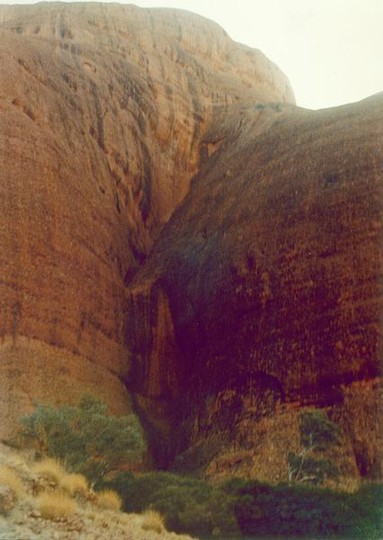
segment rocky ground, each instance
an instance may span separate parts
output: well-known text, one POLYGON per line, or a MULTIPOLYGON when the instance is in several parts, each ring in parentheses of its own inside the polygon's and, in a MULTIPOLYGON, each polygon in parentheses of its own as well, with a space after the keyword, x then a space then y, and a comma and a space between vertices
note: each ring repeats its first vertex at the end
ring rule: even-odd
POLYGON ((33 459, 25 453, 19 453, 0 444, 0 540, 100 540, 106 538, 110 540, 156 540, 160 538, 164 540, 189 540, 188 536, 182 536, 169 532, 165 528, 157 527, 147 519, 147 515, 130 514, 100 507, 94 494, 89 497, 73 497, 76 507, 74 512, 56 519, 47 519, 39 506, 39 495, 43 490, 53 494, 60 489, 52 482, 48 482, 40 475, 33 471, 33 459), (19 481, 15 482, 15 476, 19 481))

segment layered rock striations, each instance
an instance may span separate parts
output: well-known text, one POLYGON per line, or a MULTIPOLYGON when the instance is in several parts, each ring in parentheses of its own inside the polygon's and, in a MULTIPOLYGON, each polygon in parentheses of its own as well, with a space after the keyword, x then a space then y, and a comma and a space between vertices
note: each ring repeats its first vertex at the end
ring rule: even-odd
POLYGON ((191 177, 198 171, 201 139, 217 105, 259 101, 294 101, 288 81, 261 53, 236 44, 215 24, 191 13, 168 10, 143 10, 132 6, 54 3, 31 6, 0 6, 0 286, 0 348, 1 392, 0 422, 3 434, 20 413, 32 406, 32 400, 75 400, 86 391, 96 392, 120 413, 131 405, 123 382, 129 374, 131 353, 124 339, 132 323, 126 316, 125 288, 146 258, 164 223, 187 194, 191 177))
POLYGON ((299 411, 321 408, 343 428, 342 439, 337 451, 344 476, 378 477, 381 473, 382 440, 379 423, 382 304, 382 183, 383 97, 379 95, 354 105, 314 112, 297 108, 287 78, 259 52, 234 43, 217 25, 198 16, 171 10, 144 10, 131 6, 92 4, 44 4, 33 6, 0 6, 0 287, 0 424, 2 437, 11 431, 18 416, 36 401, 74 401, 89 391, 108 403, 116 413, 136 407, 151 438, 153 454, 159 465, 200 466, 207 475, 242 474, 267 480, 286 480, 288 451, 299 452, 299 411))
POLYGON ((383 136, 383 95, 353 105, 315 112, 288 106, 227 107, 204 135, 203 144, 210 145, 219 137, 221 144, 193 180, 190 193, 163 231, 148 262, 131 285, 131 305, 136 327, 132 337, 140 367, 135 380, 143 408, 156 426, 158 415, 157 400, 179 400, 175 421, 180 426, 179 435, 168 440, 168 449, 176 439, 180 444, 172 452, 182 451, 182 435, 187 434, 179 464, 201 460, 201 465, 210 463, 206 473, 215 475, 226 472, 256 476, 268 480, 287 480, 287 450, 299 451, 299 413, 302 408, 323 408, 345 431, 339 455, 344 475, 380 476, 382 452, 379 379, 381 364, 383 174, 381 157, 383 136), (173 348, 165 353, 156 347, 158 331, 173 348), (157 364, 164 365, 155 387, 152 378, 158 371, 157 364), (147 311, 151 313, 150 325, 144 322, 147 311), (177 372, 172 367, 173 357, 177 363, 177 372))

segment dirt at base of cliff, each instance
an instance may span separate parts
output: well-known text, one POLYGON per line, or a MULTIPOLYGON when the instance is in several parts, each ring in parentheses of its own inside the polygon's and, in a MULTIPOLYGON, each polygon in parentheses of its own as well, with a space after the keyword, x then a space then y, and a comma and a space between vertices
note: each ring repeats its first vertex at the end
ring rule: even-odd
POLYGON ((123 512, 102 508, 94 500, 75 499, 76 511, 58 519, 45 519, 39 508, 39 499, 36 495, 36 486, 43 489, 47 489, 50 494, 58 490, 53 484, 44 485, 44 480, 33 471, 33 461, 30 453, 17 451, 0 443, 0 540, 104 540, 159 540, 192 540, 189 536, 175 534, 164 529, 160 532, 150 528, 145 520, 145 514, 128 514, 123 512))

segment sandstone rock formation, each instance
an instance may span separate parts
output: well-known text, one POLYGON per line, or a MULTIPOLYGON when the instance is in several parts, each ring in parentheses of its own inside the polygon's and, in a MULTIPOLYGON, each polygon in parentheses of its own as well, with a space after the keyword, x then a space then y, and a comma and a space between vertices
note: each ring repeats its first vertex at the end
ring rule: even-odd
POLYGON ((259 52, 233 43, 219 26, 193 14, 168 10, 144 10, 131 6, 57 3, 32 6, 0 6, 0 172, 1 176, 0 217, 0 354, 1 360, 0 423, 3 435, 7 430, 8 421, 32 406, 32 400, 76 400, 85 392, 96 392, 120 413, 131 406, 124 384, 130 369, 130 352, 124 340, 131 323, 126 317, 125 287, 145 259, 160 229, 188 191, 190 180, 199 167, 200 141, 217 105, 239 102, 294 101, 287 78, 259 52))
POLYGON ((141 403, 156 424, 157 399, 181 401, 175 420, 181 423, 180 433, 188 433, 185 445, 191 461, 202 455, 213 460, 209 470, 215 475, 223 468, 268 479, 286 479, 287 448, 296 449, 299 437, 298 413, 301 407, 324 408, 344 429, 343 454, 348 456, 348 474, 353 475, 352 459, 363 476, 379 476, 382 443, 379 416, 379 378, 382 353, 381 327, 383 307, 381 294, 383 182, 381 154, 383 147, 383 94, 357 104, 316 112, 290 106, 228 107, 204 135, 203 145, 219 139, 220 147, 200 170, 184 203, 164 229, 151 257, 130 287, 132 316, 136 326, 131 335, 140 364, 135 381, 146 401, 141 403), (168 344, 167 351, 158 347, 159 342, 168 344), (238 447, 245 451, 238 459, 238 447))
POLYGON ((269 480, 286 478, 286 447, 297 448, 301 407, 324 408, 343 428, 342 452, 346 475, 380 476, 381 445, 378 410, 381 340, 383 96, 377 96, 355 105, 315 112, 297 108, 287 78, 259 52, 232 42, 217 25, 190 13, 167 10, 143 10, 130 6, 83 4, 50 4, 33 6, 0 7, 0 165, 1 177, 0 222, 0 423, 3 436, 10 432, 18 415, 32 406, 32 400, 76 400, 85 392, 94 392, 120 413, 134 404, 152 436, 154 457, 160 465, 197 460, 208 474, 241 473, 269 480))

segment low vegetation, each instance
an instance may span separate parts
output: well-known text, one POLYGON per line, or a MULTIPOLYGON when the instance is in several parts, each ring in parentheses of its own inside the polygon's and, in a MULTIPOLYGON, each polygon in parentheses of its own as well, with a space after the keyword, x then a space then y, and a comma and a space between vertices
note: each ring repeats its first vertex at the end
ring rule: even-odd
POLYGON ((107 489, 101 491, 97 493, 96 502, 97 500, 97 505, 105 509, 117 511, 121 510, 122 504, 122 498, 113 490, 107 489))
POLYGON ((224 534, 239 535, 240 531, 233 509, 233 498, 227 493, 199 479, 162 472, 154 472, 138 475, 124 472, 107 481, 103 481, 100 485, 117 491, 121 495, 123 502, 123 509, 127 512, 144 512, 149 509, 160 513, 165 518, 167 527, 174 532, 196 535, 224 534))
POLYGON ((325 453, 333 447, 339 441, 340 435, 340 430, 339 426, 330 420, 324 411, 320 410, 313 410, 302 413, 300 417, 300 430, 301 448, 298 453, 288 452, 288 474, 290 483, 307 483, 317 485, 321 485, 328 479, 336 479, 339 475, 339 471, 335 464, 325 457, 325 453))
POLYGON ((378 539, 383 537, 383 514, 382 510, 383 490, 383 485, 367 484, 352 494, 310 486, 296 485, 286 485, 272 486, 252 481, 233 479, 221 487, 227 493, 234 497, 234 512, 241 530, 243 534, 251 535, 300 536, 340 536, 344 538, 378 539))
MULTIPOLYGON (((335 449, 342 432, 322 411, 307 411, 301 415, 301 449, 288 455, 289 483, 274 486, 244 479, 234 479, 215 486, 195 477, 162 472, 139 474, 118 471, 119 465, 124 465, 144 449, 143 436, 136 418, 117 419, 107 415, 106 407, 91 398, 86 398, 77 407, 63 407, 58 409, 48 406, 38 406, 35 412, 23 419, 23 439, 36 447, 42 459, 30 467, 30 471, 37 479, 34 484, 35 494, 34 503, 44 519, 53 520, 72 517, 85 505, 90 504, 100 512, 112 512, 120 514, 119 523, 131 523, 130 514, 141 513, 138 523, 139 530, 155 534, 165 532, 165 526, 172 531, 200 536, 218 535, 287 536, 328 536, 377 540, 383 537, 383 515, 382 510, 383 486, 378 484, 366 484, 353 494, 323 488, 323 482, 337 475, 336 467, 328 458, 335 449)), ((0 471, 0 484, 20 494, 23 487, 12 469, 2 467, 0 471)), ((2 515, 15 503, 11 500, 6 508, 2 515)))
POLYGON ((34 412, 22 418, 19 437, 23 446, 34 447, 41 456, 54 458, 61 461, 70 472, 84 474, 92 485, 111 472, 128 463, 141 458, 145 449, 145 442, 142 430, 137 416, 133 414, 126 416, 117 417, 109 414, 106 406, 91 396, 86 396, 80 402, 78 406, 64 406, 56 408, 48 404, 38 404, 34 412))
POLYGON ((40 533, 42 540, 53 537, 62 538, 58 531, 63 530, 63 538, 68 538, 71 531, 80 531, 92 538, 107 529, 111 538, 132 538, 153 540, 160 530, 162 539, 171 538, 165 527, 163 516, 152 509, 142 515, 121 512, 122 497, 110 487, 94 487, 101 482, 105 475, 142 458, 145 447, 144 437, 137 418, 133 415, 118 418, 107 414, 106 406, 94 399, 86 396, 77 407, 68 406, 56 408, 49 405, 38 405, 33 413, 22 419, 19 438, 11 444, 20 443, 18 452, 0 443, 0 530, 5 531, 13 537, 29 537, 40 533), (35 457, 32 459, 31 447, 35 457))
POLYGON ((66 473, 64 467, 55 459, 49 458, 45 458, 32 464, 31 469, 35 474, 54 484, 59 485, 62 481, 66 473))
POLYGON ((71 473, 63 475, 59 484, 62 489, 72 496, 80 495, 85 497, 89 490, 88 480, 82 475, 78 473, 71 473))
POLYGON ((37 497, 36 502, 37 509, 38 509, 44 519, 57 520, 64 518, 68 518, 72 516, 76 513, 77 507, 76 501, 64 492, 56 491, 48 491, 42 493, 37 497))
POLYGON ((143 513, 142 529, 148 531, 154 531, 160 534, 165 530, 165 520, 163 516, 159 512, 152 510, 148 510, 143 513))
MULTIPOLYGON (((50 540, 54 538, 75 538, 80 532, 82 538, 97 538, 101 537, 125 540, 133 538, 137 540, 157 540, 159 536, 163 540, 176 540, 176 535, 168 533, 165 527, 164 518, 157 512, 150 510, 141 514, 127 514, 120 511, 121 499, 118 494, 111 490, 95 491, 88 486, 86 478, 78 474, 68 473, 60 463, 54 463, 61 474, 52 476, 46 474, 47 470, 51 473, 52 460, 44 460, 38 463, 33 462, 30 453, 17 452, 0 443, 0 538, 34 538, 38 537, 42 540, 50 540)), ((188 536, 179 540, 191 540, 188 536)))
POLYGON ((340 536, 348 538, 371 539, 383 538, 383 511, 381 503, 383 499, 383 486, 378 484, 366 484, 354 494, 330 490, 313 485, 293 484, 283 484, 275 486, 241 479, 233 479, 219 486, 213 486, 195 478, 180 476, 162 472, 141 474, 123 473, 104 483, 119 492, 123 500, 123 507, 126 512, 143 512, 147 509, 155 510, 163 516, 170 530, 193 535, 229 535, 274 536, 340 536))
POLYGON ((9 487, 14 493, 16 497, 20 497, 25 494, 25 490, 22 482, 20 478, 13 469, 7 466, 0 466, 0 486, 9 487))

